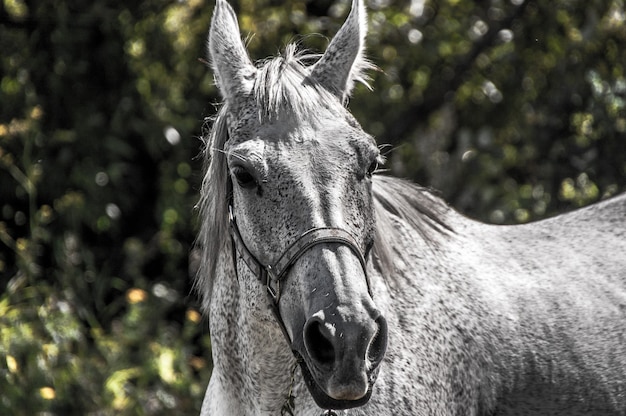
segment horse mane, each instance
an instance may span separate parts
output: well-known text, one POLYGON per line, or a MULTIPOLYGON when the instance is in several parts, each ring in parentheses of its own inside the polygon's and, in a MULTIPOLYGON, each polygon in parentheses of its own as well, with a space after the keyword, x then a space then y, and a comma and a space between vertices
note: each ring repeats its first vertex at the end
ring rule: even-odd
POLYGON ((202 301, 203 310, 208 311, 212 291, 213 277, 216 272, 219 253, 226 248, 228 231, 228 204, 231 197, 228 185, 228 170, 224 146, 228 138, 227 119, 228 107, 225 103, 219 110, 205 139, 203 152, 204 156, 203 178, 200 191, 200 199, 196 206, 200 220, 200 228, 195 245, 199 247, 201 254, 193 286, 202 301))
POLYGON ((388 278, 394 274, 393 244, 398 238, 395 225, 393 219, 403 221, 422 238, 427 245, 434 247, 438 246, 439 237, 455 232, 450 223, 446 220, 451 209, 443 200, 434 194, 432 190, 415 184, 410 181, 384 175, 376 174, 373 178, 373 188, 374 206, 376 218, 376 232, 372 255, 374 265, 382 275, 388 278))
MULTIPOLYGON (((225 148, 228 137, 227 117, 234 107, 225 101, 214 118, 207 121, 212 124, 204 136, 204 173, 197 207, 201 223, 196 245, 202 253, 194 282, 194 289, 202 300, 202 308, 207 311, 210 304, 213 281, 218 265, 219 253, 228 248, 229 238, 228 205, 231 198, 225 148)), ((295 44, 289 44, 282 56, 268 59, 257 64, 257 73, 249 104, 255 106, 260 123, 274 120, 285 113, 312 118, 320 114, 319 108, 324 107, 332 110, 333 106, 342 106, 335 96, 310 76, 310 67, 305 63, 320 56, 298 52, 295 44)), ((442 219, 448 208, 445 203, 423 188, 399 179, 376 175, 374 182, 375 206, 378 224, 373 252, 376 266, 383 271, 393 270, 393 261, 390 248, 392 244, 392 225, 388 216, 395 216, 405 221, 427 240, 433 242, 432 231, 450 229, 442 219)), ((365 83, 366 77, 360 71, 368 69, 367 64, 353 74, 354 79, 365 83)))

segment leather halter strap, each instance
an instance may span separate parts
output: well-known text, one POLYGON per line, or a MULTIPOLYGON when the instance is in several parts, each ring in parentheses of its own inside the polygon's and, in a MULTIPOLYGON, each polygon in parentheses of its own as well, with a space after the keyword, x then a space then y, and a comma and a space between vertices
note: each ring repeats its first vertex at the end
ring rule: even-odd
POLYGON ((365 274, 368 292, 372 295, 367 272, 366 260, 353 236, 345 230, 339 228, 325 227, 312 228, 304 233, 288 246, 277 261, 272 265, 264 265, 252 254, 245 244, 237 226, 231 206, 229 206, 229 215, 230 231, 233 242, 233 251, 237 252, 249 269, 266 288, 268 294, 274 306, 277 307, 281 296, 281 283, 291 266, 307 251, 315 245, 327 243, 337 243, 348 247, 357 257, 365 274))

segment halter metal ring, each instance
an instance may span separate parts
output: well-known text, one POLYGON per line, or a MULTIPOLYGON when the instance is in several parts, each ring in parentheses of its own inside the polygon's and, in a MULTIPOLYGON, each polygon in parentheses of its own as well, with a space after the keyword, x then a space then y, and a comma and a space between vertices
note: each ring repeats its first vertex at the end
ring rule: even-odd
POLYGON ((281 287, 280 283, 281 283, 280 279, 276 276, 271 265, 267 265, 265 268, 265 272, 267 273, 266 286, 267 291, 269 295, 276 304, 279 302, 281 293, 281 287), (272 287, 272 284, 275 284, 275 287, 272 287))

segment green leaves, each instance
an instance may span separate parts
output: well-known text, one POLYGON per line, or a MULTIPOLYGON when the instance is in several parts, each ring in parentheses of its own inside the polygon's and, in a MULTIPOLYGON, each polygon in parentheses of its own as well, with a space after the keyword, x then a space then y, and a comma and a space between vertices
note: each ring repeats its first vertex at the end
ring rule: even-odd
POLYGON ((10 289, 0 297, 0 387, 3 392, 0 410, 3 414, 29 415, 45 411, 62 414, 84 414, 97 410, 127 414, 166 414, 174 408, 184 414, 197 414, 211 372, 207 359, 194 354, 194 343, 210 352, 208 336, 197 311, 190 309, 175 319, 168 318, 172 300, 167 298, 167 289, 154 286, 150 292, 137 288, 130 288, 122 298, 121 308, 109 328, 100 327, 95 321, 85 322, 76 306, 77 299, 63 299, 58 290, 45 284, 34 286, 13 279, 10 289))

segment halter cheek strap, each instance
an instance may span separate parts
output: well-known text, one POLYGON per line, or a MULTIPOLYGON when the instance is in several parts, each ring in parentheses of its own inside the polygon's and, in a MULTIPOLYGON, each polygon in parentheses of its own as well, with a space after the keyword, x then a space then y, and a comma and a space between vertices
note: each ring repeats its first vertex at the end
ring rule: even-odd
POLYGON ((281 283, 290 268, 304 253, 315 245, 327 243, 337 243, 348 247, 357 257, 365 274, 366 282, 369 294, 372 295, 369 279, 367 275, 367 267, 365 258, 353 236, 345 230, 339 228, 325 227, 312 228, 304 233, 292 243, 287 248, 273 265, 263 265, 248 249, 239 231, 231 206, 229 206, 229 219, 233 250, 233 260, 237 252, 249 269, 265 287, 270 301, 270 307, 276 318, 290 346, 291 341, 286 330, 284 323, 280 315, 278 307, 281 295, 281 283))

